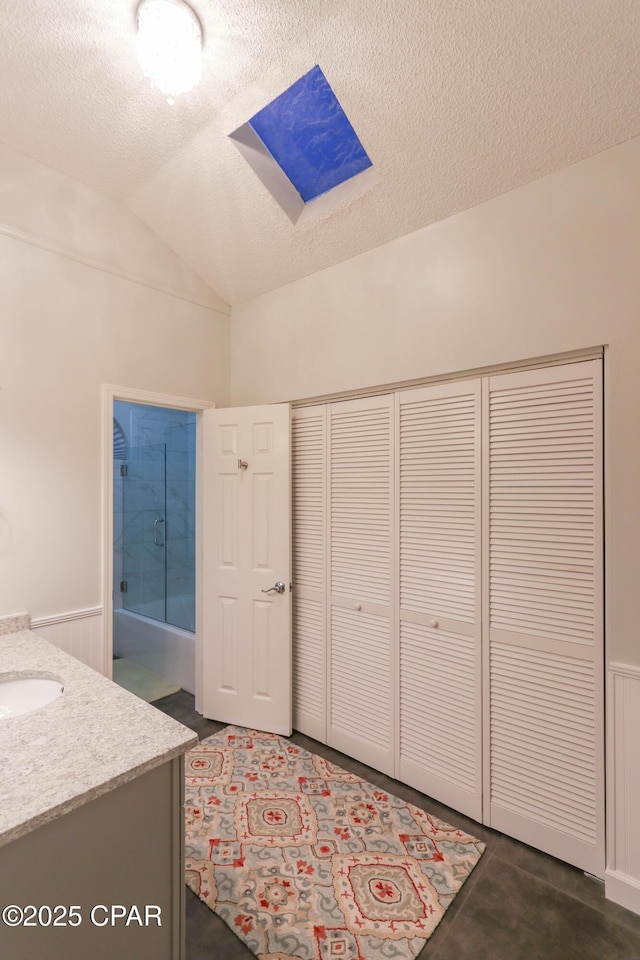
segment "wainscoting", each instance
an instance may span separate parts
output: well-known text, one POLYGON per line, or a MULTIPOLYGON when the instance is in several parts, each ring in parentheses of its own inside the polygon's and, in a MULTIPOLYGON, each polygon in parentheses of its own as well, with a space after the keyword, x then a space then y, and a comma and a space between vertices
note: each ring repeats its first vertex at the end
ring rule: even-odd
POLYGON ((640 806, 638 802, 640 795, 640 667, 612 661, 609 665, 607 698, 608 734, 608 790, 607 795, 608 817, 608 865, 605 878, 606 897, 640 915, 640 806))
POLYGON ((99 672, 103 674, 104 656, 103 615, 102 606, 65 613, 53 616, 31 619, 31 630, 99 672))

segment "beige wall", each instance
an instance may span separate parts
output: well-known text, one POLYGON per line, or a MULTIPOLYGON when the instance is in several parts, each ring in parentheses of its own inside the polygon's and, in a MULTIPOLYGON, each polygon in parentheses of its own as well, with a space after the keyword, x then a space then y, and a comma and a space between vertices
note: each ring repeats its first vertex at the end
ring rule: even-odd
POLYGON ((229 307, 151 230, 123 205, 86 185, 0 143, 0 234, 23 240, 138 282, 229 314, 229 307))
POLYGON ((102 602, 101 561, 101 386, 104 382, 227 404, 229 396, 229 322, 226 306, 135 217, 113 201, 30 160, 0 151, 0 615, 26 610, 36 618, 96 606, 102 602))
POLYGON ((640 559, 640 138, 477 207, 234 308, 231 349, 231 401, 240 404, 293 400, 506 363, 604 344, 608 345, 607 400, 609 455, 609 657, 640 665, 640 559))

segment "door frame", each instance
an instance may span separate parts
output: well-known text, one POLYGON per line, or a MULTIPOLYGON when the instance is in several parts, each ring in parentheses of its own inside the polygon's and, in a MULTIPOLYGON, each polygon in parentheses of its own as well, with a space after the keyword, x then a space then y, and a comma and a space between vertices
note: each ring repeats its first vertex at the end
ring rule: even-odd
POLYGON ((189 411, 197 414, 196 441, 196 601, 195 605, 196 611, 196 709, 199 708, 201 696, 202 658, 201 628, 202 620, 202 558, 200 525, 202 489, 202 437, 201 412, 216 405, 212 402, 104 383, 102 387, 102 542, 102 606, 103 620, 101 660, 103 675, 112 680, 113 650, 113 512, 113 404, 115 400, 151 406, 189 411))

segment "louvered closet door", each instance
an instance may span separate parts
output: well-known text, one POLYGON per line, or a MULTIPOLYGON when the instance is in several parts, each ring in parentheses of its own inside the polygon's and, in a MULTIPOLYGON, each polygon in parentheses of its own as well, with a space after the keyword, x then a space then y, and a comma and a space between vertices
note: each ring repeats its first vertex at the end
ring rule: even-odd
POLYGON ((481 643, 480 588, 481 558, 480 460, 481 380, 475 380, 402 392, 399 397, 400 665, 399 742, 399 779, 478 820, 482 819, 481 643))
POLYGON ((329 406, 330 538, 330 745, 378 769, 393 775, 394 768, 394 687, 395 671, 392 628, 393 492, 393 397, 383 397, 335 403, 329 406))
POLYGON ((322 742, 326 742, 326 697, 327 545, 326 541, 327 509, 326 405, 293 410, 292 418, 292 513, 293 547, 292 551, 294 586, 293 599, 293 723, 295 729, 322 742))
POLYGON ((602 877, 604 869, 602 541, 602 401, 600 360, 494 377, 488 380, 487 424, 489 443, 485 488, 488 529, 488 565, 487 601, 490 749, 487 777, 488 818, 491 826, 602 877))

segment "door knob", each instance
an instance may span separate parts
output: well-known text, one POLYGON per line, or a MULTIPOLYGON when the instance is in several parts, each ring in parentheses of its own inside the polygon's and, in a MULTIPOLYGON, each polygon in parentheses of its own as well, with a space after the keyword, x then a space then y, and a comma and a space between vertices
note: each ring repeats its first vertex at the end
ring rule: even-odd
POLYGON ((279 594, 283 594, 286 588, 285 583, 281 581, 277 581, 273 587, 260 591, 266 594, 271 592, 275 592, 279 594))

